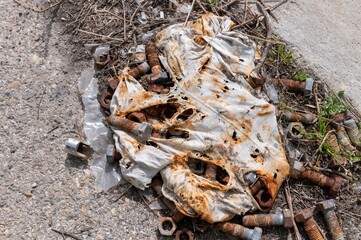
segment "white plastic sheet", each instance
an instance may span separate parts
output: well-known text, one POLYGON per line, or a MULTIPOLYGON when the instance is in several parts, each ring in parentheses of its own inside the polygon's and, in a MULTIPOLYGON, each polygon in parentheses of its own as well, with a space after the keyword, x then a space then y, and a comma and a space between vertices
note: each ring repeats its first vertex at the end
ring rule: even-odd
POLYGON ((166 71, 170 74, 175 85, 168 94, 159 94, 146 91, 138 81, 128 75, 126 68, 120 77, 120 82, 111 102, 111 112, 124 118, 131 112, 142 111, 149 107, 170 105, 177 110, 174 115, 165 119, 149 116, 148 120, 153 126, 154 135, 146 142, 139 142, 136 136, 113 127, 116 148, 123 156, 119 164, 124 178, 139 189, 146 189, 155 175, 160 172, 164 182, 162 191, 165 197, 175 202, 178 209, 188 216, 199 216, 210 223, 228 220, 236 214, 241 214, 259 207, 243 178, 246 173, 253 171, 266 180, 269 193, 274 199, 282 182, 289 175, 289 168, 278 132, 274 106, 253 93, 252 89, 244 77, 248 77, 254 68, 255 43, 239 32, 231 31, 233 23, 228 17, 218 17, 211 14, 205 14, 200 19, 185 26, 178 24, 169 27, 157 34, 156 43, 160 53, 160 59, 166 71), (206 164, 211 163, 226 171, 229 177, 227 184, 195 174, 189 166, 189 162, 196 159, 206 164), (164 132, 170 133, 179 131, 188 133, 182 137, 164 137, 164 132), (184 112, 191 113, 184 119, 184 112))

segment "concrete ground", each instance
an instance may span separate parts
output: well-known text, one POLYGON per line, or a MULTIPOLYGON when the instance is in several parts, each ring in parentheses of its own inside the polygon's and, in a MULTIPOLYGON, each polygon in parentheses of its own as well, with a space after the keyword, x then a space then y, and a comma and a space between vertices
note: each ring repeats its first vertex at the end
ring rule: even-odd
POLYGON ((308 0, 289 0, 286 4, 282 5, 278 10, 274 12, 280 22, 275 25, 275 32, 287 42, 291 43, 294 47, 302 56, 310 68, 336 92, 344 89, 345 95, 351 99, 353 105, 359 110, 361 110, 361 100, 360 96, 361 90, 361 38, 361 16, 360 12, 361 6, 361 1, 355 0, 322 0, 318 1, 308 0))

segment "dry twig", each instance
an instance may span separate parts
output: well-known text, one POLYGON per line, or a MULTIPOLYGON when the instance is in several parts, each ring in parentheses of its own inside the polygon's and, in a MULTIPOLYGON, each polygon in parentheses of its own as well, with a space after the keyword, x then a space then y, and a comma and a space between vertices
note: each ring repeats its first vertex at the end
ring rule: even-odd
POLYGON ((294 219, 294 214, 292 202, 292 199, 289 188, 288 180, 286 180, 285 193, 286 198, 288 205, 289 208, 292 214, 293 228, 295 232, 297 240, 301 240, 302 238, 300 234, 296 223, 294 219))
POLYGON ((80 238, 71 233, 60 230, 53 228, 51 228, 51 230, 62 235, 64 239, 64 236, 67 236, 77 240, 82 240, 82 238, 80 238))

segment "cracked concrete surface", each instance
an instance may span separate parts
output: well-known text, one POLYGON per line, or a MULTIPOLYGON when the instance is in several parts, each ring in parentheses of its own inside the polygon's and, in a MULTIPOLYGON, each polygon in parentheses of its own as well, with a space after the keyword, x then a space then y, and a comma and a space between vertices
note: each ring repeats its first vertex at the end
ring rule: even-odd
POLYGON ((361 99, 359 95, 361 91, 361 55, 361 16, 360 12, 361 8, 361 1, 355 0, 335 0, 331 1, 327 0, 316 1, 310 0, 298 0, 296 1, 289 1, 278 9, 275 13, 279 21, 275 26, 275 32, 287 42, 291 43, 302 56, 309 67, 315 71, 319 77, 328 84, 335 93, 343 89, 347 97, 349 97, 355 107, 359 110, 361 109, 361 99))

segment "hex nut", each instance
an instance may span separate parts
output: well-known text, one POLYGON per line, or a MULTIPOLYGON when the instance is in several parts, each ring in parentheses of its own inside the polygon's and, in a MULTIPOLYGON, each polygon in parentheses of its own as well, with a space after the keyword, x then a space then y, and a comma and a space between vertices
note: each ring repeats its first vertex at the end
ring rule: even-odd
POLYGON ((334 182, 329 190, 329 194, 335 196, 339 191, 341 187, 345 181, 344 179, 338 176, 335 176, 334 178, 334 182))
POLYGON ((313 217, 313 211, 311 209, 307 208, 301 211, 296 215, 295 216, 295 221, 299 223, 302 223, 313 217))
POLYGON ((319 211, 322 211, 332 209, 336 206, 334 199, 330 199, 319 203, 316 205, 316 209, 319 211))
POLYGON ((306 78, 304 92, 303 91, 304 95, 304 96, 308 96, 312 93, 314 82, 313 78, 306 78))
POLYGON ((283 226, 288 229, 292 228, 293 226, 293 220, 291 211, 288 209, 283 209, 282 211, 284 219, 284 221, 283 226))
POLYGON ((177 231, 176 230, 175 236, 175 240, 179 240, 184 239, 183 237, 182 239, 182 235, 186 234, 188 238, 185 239, 192 240, 194 240, 194 235, 189 229, 185 228, 182 229, 177 231))
POLYGON ((174 220, 170 217, 162 217, 158 225, 158 229, 161 235, 166 236, 172 236, 173 234, 176 230, 177 226, 174 220), (171 229, 166 229, 164 225, 168 223, 172 224, 171 225, 171 229))

